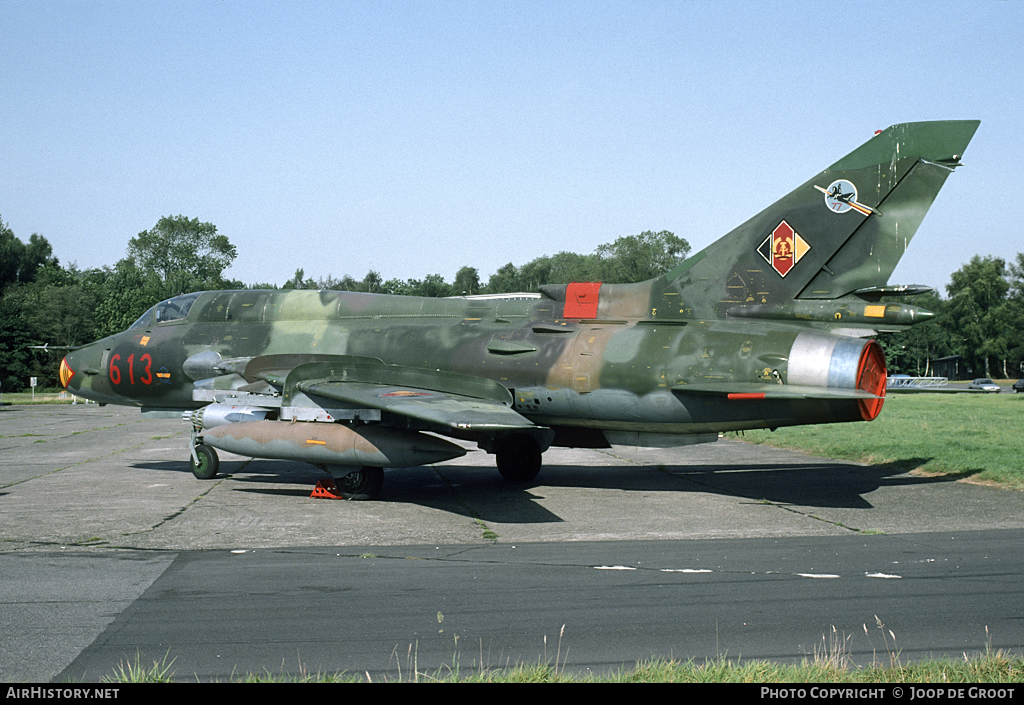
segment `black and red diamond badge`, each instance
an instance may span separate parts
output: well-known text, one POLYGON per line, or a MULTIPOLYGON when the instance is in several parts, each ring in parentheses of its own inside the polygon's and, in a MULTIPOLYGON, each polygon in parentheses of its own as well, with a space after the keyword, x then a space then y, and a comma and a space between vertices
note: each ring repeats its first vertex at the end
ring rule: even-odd
POLYGON ((808 244, 784 219, 760 245, 757 250, 766 261, 784 278, 790 271, 811 248, 808 244))

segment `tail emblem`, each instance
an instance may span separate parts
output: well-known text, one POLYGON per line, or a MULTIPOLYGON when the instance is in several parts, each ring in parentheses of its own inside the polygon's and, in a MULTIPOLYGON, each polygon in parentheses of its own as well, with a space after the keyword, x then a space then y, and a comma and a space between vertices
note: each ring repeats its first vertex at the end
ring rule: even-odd
POLYGON ((758 253, 784 278, 811 248, 808 244, 784 219, 761 244, 758 248, 758 253))
POLYGON ((826 189, 816 185, 815 188, 825 194, 825 202, 828 208, 836 213, 844 213, 852 209, 865 216, 869 215, 875 210, 857 202, 858 193, 855 185, 847 180, 841 179, 835 181, 826 189))

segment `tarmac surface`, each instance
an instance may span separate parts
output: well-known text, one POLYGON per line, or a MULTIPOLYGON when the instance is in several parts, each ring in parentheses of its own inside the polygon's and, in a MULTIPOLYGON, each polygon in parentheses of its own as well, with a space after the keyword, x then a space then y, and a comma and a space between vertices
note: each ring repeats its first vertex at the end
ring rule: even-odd
MULTIPOLYGON (((543 635, 548 659, 566 614, 574 620, 574 668, 611 667, 657 654, 698 657, 741 651, 745 657, 805 656, 843 604, 860 610, 846 619, 858 627, 891 601, 926 653, 983 647, 987 627, 998 627, 992 646, 1014 649, 1024 645, 1024 611, 1017 550, 1024 533, 1022 493, 927 477, 731 441, 675 449, 549 450, 538 481, 524 488, 501 480, 490 456, 478 451, 434 467, 387 470, 380 502, 310 500, 311 489, 326 474, 308 465, 221 455, 221 475, 210 481, 195 480, 187 464, 188 426, 177 419, 143 419, 135 409, 91 405, 0 406, 0 681, 98 680, 133 653, 150 662, 173 651, 177 671, 208 679, 263 669, 286 673, 320 669, 386 674, 410 668, 404 648, 423 639, 419 667, 451 658, 452 638, 479 640, 479 663, 536 661, 543 635), (790 615, 758 628, 716 611, 713 622, 695 620, 708 600, 730 602, 743 614, 790 615), (320 603, 370 629, 362 633, 354 623, 330 639, 308 637, 324 629, 320 603), (887 577, 905 577, 898 556, 914 555, 921 582, 910 592, 887 577), (714 572, 731 576, 709 593, 686 582, 714 572), (657 589, 635 583, 640 565, 658 567, 657 589), (795 636, 780 635, 779 620, 798 623, 795 636), (196 619, 219 626, 213 633, 199 634, 196 619), (772 576, 761 593, 748 576, 772 576), (804 575, 861 580, 811 580, 804 575)), ((878 653, 881 637, 851 649, 860 654, 878 653)))

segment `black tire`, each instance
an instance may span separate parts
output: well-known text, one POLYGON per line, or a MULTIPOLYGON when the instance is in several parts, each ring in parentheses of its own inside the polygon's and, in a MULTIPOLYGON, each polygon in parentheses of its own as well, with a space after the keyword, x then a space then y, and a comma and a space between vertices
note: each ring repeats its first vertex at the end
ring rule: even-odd
POLYGON ((352 501, 363 501, 377 499, 380 495, 383 487, 384 473, 383 468, 377 467, 363 467, 346 475, 334 478, 335 484, 339 492, 344 499, 352 501))
POLYGON ((530 435, 515 435, 501 441, 495 451, 497 468, 503 478, 512 482, 530 482, 536 478, 541 468, 542 462, 542 453, 538 444, 530 435))
POLYGON ((190 463, 193 474, 197 479, 204 480, 213 479, 217 475, 219 468, 219 458, 215 450, 210 446, 203 444, 199 444, 194 448, 199 461, 198 465, 190 455, 190 463))

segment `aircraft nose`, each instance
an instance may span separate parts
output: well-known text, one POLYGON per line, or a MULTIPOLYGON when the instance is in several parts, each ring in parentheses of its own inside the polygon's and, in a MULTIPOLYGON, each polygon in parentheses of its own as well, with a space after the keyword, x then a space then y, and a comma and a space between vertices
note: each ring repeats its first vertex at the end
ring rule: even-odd
POLYGON ((101 392, 93 389, 94 384, 99 375, 100 353, 92 346, 86 346, 70 352, 62 359, 59 370, 60 383, 70 392, 98 401, 107 401, 96 396, 101 392))

